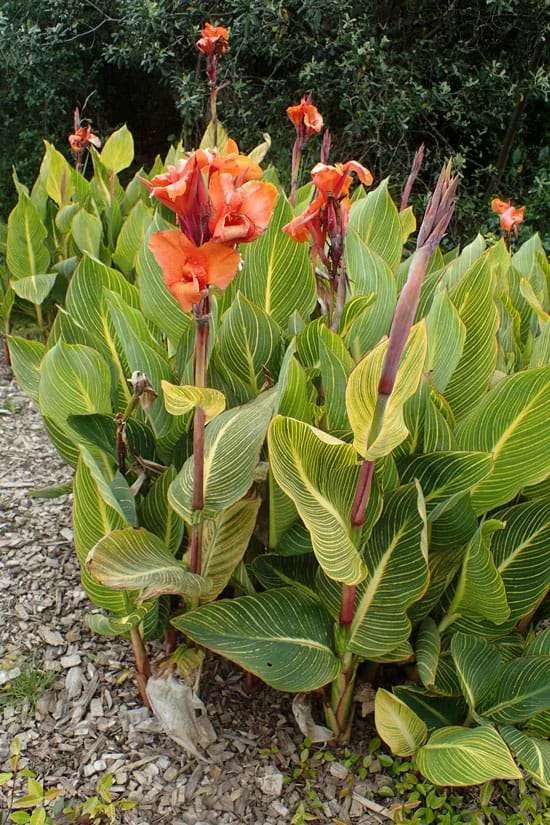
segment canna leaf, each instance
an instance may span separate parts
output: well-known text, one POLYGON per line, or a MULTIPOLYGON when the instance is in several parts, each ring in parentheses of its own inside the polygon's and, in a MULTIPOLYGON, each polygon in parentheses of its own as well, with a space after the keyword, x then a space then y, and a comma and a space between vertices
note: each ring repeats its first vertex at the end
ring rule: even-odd
POLYGON ((299 421, 276 415, 269 429, 268 440, 271 469, 277 483, 293 501, 300 516, 311 534, 313 549, 319 563, 329 578, 352 585, 359 582, 366 576, 366 568, 360 557, 351 528, 351 508, 359 469, 355 452, 352 447, 319 430, 299 421))
POLYGON ((50 255, 45 243, 48 233, 36 207, 28 195, 23 192, 19 195, 18 203, 9 215, 6 245, 6 261, 8 269, 14 281, 24 278, 33 277, 47 272, 50 264, 50 255))
POLYGON ((167 500, 169 486, 174 480, 177 474, 175 468, 171 466, 155 479, 142 503, 141 510, 141 520, 145 528, 159 537, 170 552, 175 556, 180 549, 184 534, 184 523, 177 514, 170 507, 167 500))
POLYGON ((398 211, 388 191, 388 179, 385 179, 373 190, 352 205, 349 220, 350 229, 355 231, 366 245, 387 262, 391 269, 395 270, 401 259, 402 245, 402 229, 398 211))
MULTIPOLYGON (((253 483, 253 477, 275 402, 274 389, 261 394, 258 398, 248 404, 225 411, 215 418, 206 428, 204 474, 204 507, 201 517, 214 518, 245 495, 253 483)), ((177 513, 190 524, 193 520, 192 498, 193 484, 193 458, 191 455, 170 487, 168 496, 170 504, 177 513)))
POLYGON ((309 317, 314 308, 316 300, 316 285, 307 245, 295 242, 281 228, 293 218, 292 210, 284 194, 280 193, 275 208, 274 213, 267 231, 255 241, 246 245, 244 267, 234 281, 234 290, 240 290, 247 299, 260 308, 278 324, 282 329, 286 329, 289 321, 296 311, 304 319, 309 317))
POLYGON ((449 295, 466 330, 462 354, 446 386, 444 395, 457 419, 463 418, 471 409, 473 404, 484 396, 487 390, 496 365, 497 351, 496 333, 498 324, 498 312, 493 298, 495 285, 494 270, 490 251, 473 262, 454 287, 450 288, 449 295))
POLYGON ((506 664, 499 678, 495 695, 484 709, 484 715, 498 723, 511 724, 525 721, 539 712, 550 709, 550 656, 541 655, 520 657, 506 664))
POLYGON ((493 472, 473 487, 471 498, 475 511, 479 514, 511 500, 523 486, 541 481, 549 475, 550 465, 550 428, 546 425, 550 414, 550 366, 524 371, 504 379, 494 388, 460 425, 456 432, 457 440, 461 448, 467 450, 482 450, 490 453, 493 461, 493 472))
POLYGON ((161 383, 166 409, 173 416, 184 415, 197 407, 201 407, 205 413, 207 423, 225 410, 225 397, 219 390, 192 386, 174 385, 163 379, 161 383))
POLYGON ((452 726, 436 730, 425 745, 416 754, 416 764, 421 773, 431 782, 437 785, 463 786, 476 785, 496 779, 521 779, 522 775, 514 762, 506 745, 495 729, 489 726, 479 727, 472 729, 452 726))
POLYGON ((68 429, 67 419, 69 415, 75 415, 93 413, 111 413, 111 376, 105 360, 93 349, 80 345, 67 345, 60 341, 46 353, 41 363, 39 389, 39 402, 43 414, 62 429, 68 429))
POLYGON ((35 341, 12 335, 7 338, 8 342, 11 364, 18 386, 38 403, 40 375, 40 364, 46 352, 46 347, 41 342, 35 341))
POLYGON ((428 736, 427 726, 406 703, 393 694, 381 688, 376 692, 375 703, 375 723, 378 734, 390 748, 393 753, 399 756, 409 756, 415 754, 427 740, 428 736))
POLYGON ((522 767, 540 787, 550 793, 550 745, 548 741, 529 736, 516 728, 505 726, 500 729, 501 735, 522 767))
POLYGON ((210 601, 216 598, 228 584, 235 569, 243 559, 254 530, 261 501, 259 497, 242 499, 223 511, 217 519, 205 522, 203 536, 203 552, 201 574, 210 583, 207 592, 201 595, 201 601, 210 601))
POLYGON ((106 502, 91 471, 81 455, 77 463, 74 481, 73 520, 75 549, 81 566, 82 585, 88 596, 94 604, 119 616, 125 616, 133 612, 134 602, 131 594, 110 589, 99 584, 91 578, 85 567, 87 556, 94 545, 107 534, 114 530, 123 528, 127 526, 124 518, 106 502))
POLYGON ((471 712, 477 711, 481 712, 494 695, 499 681, 504 662, 502 654, 498 648, 481 638, 458 632, 454 634, 451 641, 451 648, 453 659, 463 692, 471 712))
POLYGON ((491 518, 480 526, 467 546, 463 561, 462 567, 446 617, 440 626, 440 630, 460 616, 483 618, 497 625, 503 624, 510 615, 510 610, 503 581, 490 549, 492 538, 495 532, 504 528, 504 522, 491 518))
POLYGON ((20 297, 35 304, 42 304, 51 291, 55 283, 57 276, 56 272, 49 274, 39 274, 10 281, 10 284, 16 294, 20 297))
POLYGON ((289 587, 209 604, 173 619, 172 623, 195 642, 231 660, 258 676, 272 687, 287 692, 303 692, 315 690, 331 682, 339 674, 340 664, 333 650, 333 637, 332 620, 317 601, 300 591, 289 587))
POLYGON ((110 135, 104 145, 100 154, 100 158, 103 165, 109 169, 117 173, 131 165, 134 157, 134 145, 133 138, 126 125, 124 125, 110 135))
POLYGON ((93 257, 98 258, 99 254, 103 230, 102 223, 100 219, 95 215, 81 208, 74 216, 71 223, 71 230, 74 241, 81 252, 86 252, 93 257))
POLYGON ((440 635, 436 623, 430 618, 426 618, 420 625, 416 641, 416 656, 418 672, 423 685, 428 688, 434 686, 441 648, 441 644, 440 635))
POLYGON ((426 369, 430 372, 433 385, 439 393, 443 393, 462 355, 466 336, 466 327, 446 290, 436 292, 427 317, 428 351, 426 369))
POLYGON ((102 584, 116 590, 141 591, 140 601, 164 594, 180 594, 192 603, 197 602, 201 594, 207 590, 209 584, 203 577, 186 570, 157 536, 143 529, 144 528, 116 530, 103 538, 94 546, 89 554, 86 562, 89 573, 102 584))
POLYGON ((402 484, 416 479, 421 485, 425 498, 429 521, 434 521, 451 505, 455 504, 459 496, 466 494, 475 484, 488 476, 492 469, 493 465, 490 453, 449 451, 429 453, 416 457, 410 462, 400 462, 401 478, 402 484))
POLYGON ((428 587, 428 563, 425 508, 420 488, 411 484, 395 491, 386 497, 382 515, 375 525, 364 549, 364 556, 368 571, 368 576, 357 589, 355 612, 347 646, 348 650, 368 659, 372 659, 397 648, 409 638, 411 627, 406 609, 421 597, 428 587))
POLYGON ((365 458, 372 460, 386 456, 407 437, 408 431, 405 425, 403 414, 403 407, 406 401, 417 389, 423 371, 427 344, 425 323, 421 322, 412 328, 404 350, 394 387, 385 407, 380 428, 374 414, 377 407, 378 391, 384 360, 388 345, 387 340, 380 344, 360 362, 350 375, 346 391, 346 407, 354 435, 354 448, 365 458))

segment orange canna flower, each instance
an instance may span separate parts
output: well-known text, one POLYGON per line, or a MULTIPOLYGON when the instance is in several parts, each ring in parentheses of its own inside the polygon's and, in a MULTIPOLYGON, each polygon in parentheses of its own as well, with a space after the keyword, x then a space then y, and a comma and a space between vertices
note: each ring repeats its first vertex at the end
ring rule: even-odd
POLYGON ((355 173, 361 182, 366 186, 370 186, 373 181, 373 177, 370 171, 361 164, 356 161, 349 161, 343 164, 330 165, 319 163, 312 169, 311 173, 312 179, 316 186, 318 191, 323 194, 324 198, 332 197, 338 200, 348 196, 350 187, 353 180, 351 173, 355 173))
POLYGON ((201 31, 201 37, 197 42, 196 46, 199 51, 208 56, 218 56, 228 51, 229 47, 228 41, 229 37, 229 33, 228 29, 221 26, 216 27, 206 21, 201 31))
POLYGON ((301 103, 287 108, 287 113, 290 119, 295 126, 298 133, 302 139, 306 139, 314 134, 318 134, 323 127, 323 117, 312 103, 311 94, 301 98, 301 103))
POLYGON ((184 311, 191 311, 204 295, 209 285, 214 285, 222 289, 228 286, 237 273, 240 261, 240 254, 230 246, 212 241, 196 247, 180 230, 168 230, 154 233, 149 240, 149 247, 162 270, 165 283, 170 292, 184 311))
POLYGON ((101 148, 101 141, 98 136, 94 135, 90 125, 86 125, 84 126, 79 126, 72 135, 70 133, 68 140, 72 151, 76 153, 81 152, 86 148, 89 143, 93 144, 97 148, 101 148))
POLYGON ((209 223, 209 229, 213 240, 225 243, 250 242, 263 233, 270 220, 278 193, 276 187, 269 183, 251 180, 238 187, 232 175, 225 172, 218 172, 212 175, 209 188, 209 194, 212 211, 209 223))
POLYGON ((192 190, 196 189, 197 179, 204 167, 208 165, 208 159, 205 151, 199 150, 186 159, 181 159, 176 166, 169 166, 166 172, 153 177, 150 181, 143 179, 143 183, 147 188, 152 196, 176 213, 183 213, 188 207, 192 190))
POLYGON ((516 208, 512 206, 511 202, 505 202, 495 197, 491 202, 492 211, 500 215, 499 221, 502 230, 509 234, 513 232, 517 235, 519 224, 524 220, 525 206, 516 208))
POLYGON ((349 161, 343 164, 329 165, 319 163, 313 168, 311 175, 317 189, 317 195, 307 209, 283 227, 283 230, 295 240, 300 242, 311 238, 314 247, 323 259, 327 235, 337 233, 341 236, 345 231, 345 225, 350 206, 349 190, 353 179, 351 173, 355 173, 361 182, 368 186, 372 184, 373 178, 369 170, 357 161, 349 161), (337 211, 341 217, 338 222, 337 211))
POLYGON ((237 186, 250 180, 259 180, 263 174, 261 167, 247 156, 240 154, 237 143, 229 138, 223 152, 219 152, 217 149, 207 150, 209 156, 208 167, 209 176, 216 172, 221 172, 230 174, 234 179, 237 186))
POLYGON ((216 149, 197 150, 174 166, 169 166, 167 172, 158 175, 149 181, 144 178, 143 182, 153 197, 178 214, 183 214, 188 210, 197 194, 198 176, 205 176, 205 186, 212 174, 216 172, 229 173, 238 185, 250 180, 261 178, 263 173, 261 167, 245 155, 240 155, 236 142, 230 139, 227 144, 225 152, 221 153, 216 149))

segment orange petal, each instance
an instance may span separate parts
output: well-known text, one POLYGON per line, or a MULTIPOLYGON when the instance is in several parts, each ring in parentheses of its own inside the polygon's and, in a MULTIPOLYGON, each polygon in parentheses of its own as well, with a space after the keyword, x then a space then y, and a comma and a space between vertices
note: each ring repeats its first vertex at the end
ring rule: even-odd
POLYGON ((238 191, 242 198, 240 210, 253 224, 255 227, 254 237, 258 237, 267 227, 271 218, 278 195, 278 190, 273 184, 266 182, 250 181, 241 186, 238 191))
POLYGON ((176 300, 184 312, 190 312, 195 304, 199 303, 202 297, 200 288, 197 281, 194 280, 185 282, 181 281, 175 283, 168 287, 170 292, 176 300))
POLYGON ((340 195, 346 181, 347 176, 341 164, 335 166, 319 163, 311 170, 311 177, 317 188, 326 197, 330 196, 337 197, 340 195))
POLYGON ((207 283, 223 289, 231 282, 237 273, 240 262, 240 254, 232 247, 212 241, 210 241, 199 248, 205 258, 207 271, 207 283))
POLYGON ((295 126, 299 126, 301 124, 303 117, 303 110, 301 104, 296 105, 287 107, 287 114, 290 119, 295 126))
POLYGON ((312 202, 308 208, 301 214, 292 219, 289 223, 282 227, 283 231, 298 242, 308 241, 310 235, 310 231, 314 222, 319 220, 319 210, 324 203, 324 199, 322 195, 318 195, 312 202))
POLYGON ((224 152, 224 155, 231 154, 238 154, 239 152, 237 143, 232 138, 228 138, 224 152))
POLYGON ((508 202, 505 202, 497 198, 493 198, 491 202, 491 208, 493 212, 498 213, 502 213, 508 209, 512 205, 508 202))
POLYGON ((196 248, 180 230, 168 230, 154 233, 149 240, 148 246, 162 270, 164 279, 169 289, 174 283, 181 281, 185 263, 190 255, 196 248))
POLYGON ((309 132, 315 133, 319 133, 323 127, 323 118, 315 106, 310 104, 305 107, 304 116, 304 123, 309 132))
POLYGON ((354 172, 362 183, 367 186, 371 185, 373 181, 373 177, 370 171, 365 166, 354 160, 344 163, 343 168, 345 172, 354 172))

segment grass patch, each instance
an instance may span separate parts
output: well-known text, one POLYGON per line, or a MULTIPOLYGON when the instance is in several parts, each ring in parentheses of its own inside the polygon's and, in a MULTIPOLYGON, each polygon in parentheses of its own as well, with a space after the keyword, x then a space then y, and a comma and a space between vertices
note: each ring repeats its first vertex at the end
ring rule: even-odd
POLYGON ((35 661, 25 663, 22 667, 20 675, 9 682, 0 689, 0 709, 9 706, 17 707, 27 702, 30 710, 34 711, 39 698, 55 682, 56 674, 52 671, 45 671, 35 661))

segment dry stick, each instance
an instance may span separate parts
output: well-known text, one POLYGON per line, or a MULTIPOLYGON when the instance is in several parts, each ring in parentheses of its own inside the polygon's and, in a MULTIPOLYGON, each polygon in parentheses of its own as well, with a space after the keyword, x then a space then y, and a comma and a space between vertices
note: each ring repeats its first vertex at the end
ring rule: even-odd
MULTIPOLYGON (((199 406, 195 411, 193 426, 193 483, 192 506, 193 511, 200 513, 204 506, 204 449, 206 416, 203 408, 199 406)), ((195 387, 204 388, 206 383, 206 373, 209 327, 209 299, 207 295, 197 306, 196 319, 196 332, 194 354, 194 375, 195 387)), ((194 521, 191 534, 191 572, 200 574, 201 564, 203 529, 202 519, 199 514, 199 521, 194 521)))
MULTIPOLYGON (((446 231, 453 213, 458 177, 451 177, 451 166, 450 161, 442 170, 433 194, 428 204, 418 236, 416 253, 410 267, 406 282, 396 306, 378 388, 378 396, 368 439, 367 448, 375 442, 382 429, 386 406, 393 390, 403 351, 417 312, 422 284, 431 257, 446 231)), ((360 528, 364 523, 375 465, 373 460, 365 459, 362 463, 357 483, 351 518, 353 527, 360 528)), ((353 621, 355 586, 343 585, 340 619, 342 624, 349 625, 353 621)))

